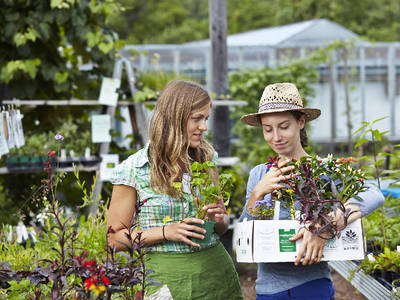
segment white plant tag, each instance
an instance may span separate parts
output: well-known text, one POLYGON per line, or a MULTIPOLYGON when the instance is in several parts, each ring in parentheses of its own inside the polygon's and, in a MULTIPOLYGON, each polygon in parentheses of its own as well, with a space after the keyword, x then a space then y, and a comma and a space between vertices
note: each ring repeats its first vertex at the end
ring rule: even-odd
POLYGON ((182 191, 185 193, 191 194, 189 193, 191 193, 190 184, 191 178, 189 174, 188 173, 184 173, 182 179, 182 191))
POLYGON ((273 220, 279 220, 280 214, 280 201, 275 201, 274 212, 273 220))
POLYGON ((9 151, 7 141, 5 135, 3 121, 4 119, 0 113, 1 118, 0 116, 0 156, 4 155, 5 154, 9 153, 9 151))

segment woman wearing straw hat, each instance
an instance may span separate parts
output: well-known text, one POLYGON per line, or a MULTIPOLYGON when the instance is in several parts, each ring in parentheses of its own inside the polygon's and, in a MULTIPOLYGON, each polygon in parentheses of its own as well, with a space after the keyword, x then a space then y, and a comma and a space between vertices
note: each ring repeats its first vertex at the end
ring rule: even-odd
MULTIPOLYGON (((308 155, 304 149, 307 144, 307 135, 305 129, 306 123, 319 117, 321 113, 319 109, 303 107, 302 99, 295 85, 291 83, 275 83, 266 87, 260 100, 258 112, 242 116, 241 120, 251 126, 262 127, 264 139, 277 154, 281 158, 278 163, 279 168, 269 168, 263 163, 251 169, 247 185, 246 204, 239 221, 246 219, 251 220, 257 219, 249 212, 254 206, 256 201, 264 199, 271 202, 271 193, 284 187, 279 183, 290 178, 292 167, 287 165, 291 157, 298 159, 308 155)), ((327 262, 321 262, 322 254, 326 241, 318 236, 303 228, 289 240, 294 241, 302 239, 302 243, 294 263, 259 263, 256 284, 257 300, 273 299, 280 300, 288 299, 321 300, 329 300, 334 298, 334 288, 327 262)), ((364 201, 359 201, 353 197, 345 206, 353 211, 348 220, 349 224, 358 218, 367 215, 383 203, 384 199, 382 194, 376 187, 371 185, 367 190, 358 194, 364 201)), ((281 208, 278 219, 290 219, 289 208, 281 208)), ((339 212, 336 219, 340 223, 343 218, 339 212)))

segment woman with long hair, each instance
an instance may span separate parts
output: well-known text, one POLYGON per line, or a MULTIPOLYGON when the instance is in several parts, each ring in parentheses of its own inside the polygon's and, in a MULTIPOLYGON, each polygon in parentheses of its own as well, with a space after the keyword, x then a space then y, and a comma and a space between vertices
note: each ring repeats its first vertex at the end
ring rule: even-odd
MULTIPOLYGON (((307 135, 305 129, 306 123, 319 117, 321 113, 319 109, 303 107, 302 99, 295 85, 291 83, 275 83, 266 87, 260 100, 258 112, 242 116, 241 120, 251 126, 261 127, 265 141, 280 158, 278 162, 278 167, 269 167, 265 164, 260 164, 252 169, 248 180, 246 196, 246 203, 239 221, 258 219, 251 214, 256 202, 264 199, 272 205, 271 194, 283 188, 282 182, 292 178, 291 172, 294 167, 287 164, 293 158, 297 160, 308 155, 304 148, 307 146, 307 135)), ((256 284, 257 300, 287 300, 291 299, 304 300, 330 300, 334 298, 334 288, 327 262, 321 262, 322 254, 326 240, 303 227, 290 241, 294 242, 302 238, 302 243, 297 253, 297 257, 293 263, 288 262, 280 263, 259 263, 256 284)), ((348 224, 363 216, 367 215, 383 203, 384 198, 381 192, 373 185, 369 185, 367 190, 357 194, 363 201, 353 198, 349 199, 345 205, 349 216, 347 220, 348 224)), ((290 207, 281 207, 278 219, 291 219, 290 207)), ((344 217, 340 210, 335 215, 335 222, 340 227, 345 224, 344 217)), ((297 209, 301 208, 297 200, 293 206, 297 209)))
MULTIPOLYGON (((206 205, 203 209, 207 212, 209 219, 215 221, 215 232, 207 245, 201 246, 190 239, 193 238, 203 239, 204 230, 195 224, 202 224, 203 220, 197 218, 191 195, 186 186, 191 173, 190 165, 195 161, 202 163, 206 161, 216 162, 217 154, 211 145, 204 139, 203 134, 207 129, 206 121, 209 117, 212 103, 209 94, 200 86, 192 82, 178 80, 169 82, 161 93, 151 120, 149 143, 142 149, 132 155, 115 168, 112 181, 114 185, 107 223, 113 230, 109 235, 110 246, 124 251, 124 243, 129 232, 126 225, 132 223, 132 218, 136 218, 139 227, 132 232, 132 239, 140 232, 148 251, 147 255, 148 259, 146 267, 155 271, 152 277, 159 282, 161 286, 150 286, 147 290, 147 294, 157 295, 161 293, 175 300, 182 299, 242 299, 241 288, 231 258, 219 241, 219 237, 228 229, 229 220, 222 198, 213 204, 206 205), (182 182, 183 196, 174 189, 174 182, 182 182), (135 213, 135 206, 139 201, 141 204, 140 213, 135 213), (167 217, 171 220, 167 225, 163 223, 167 217)), ((216 171, 213 175, 215 184, 218 177, 216 171)))

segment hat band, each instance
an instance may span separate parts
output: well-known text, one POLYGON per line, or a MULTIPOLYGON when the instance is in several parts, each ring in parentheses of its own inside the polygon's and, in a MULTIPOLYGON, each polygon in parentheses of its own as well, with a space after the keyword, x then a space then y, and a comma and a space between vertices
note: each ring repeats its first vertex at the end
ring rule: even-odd
POLYGON ((263 112, 267 110, 280 109, 300 109, 304 108, 302 106, 290 103, 276 102, 272 102, 270 103, 264 104, 260 106, 259 105, 258 113, 263 112))

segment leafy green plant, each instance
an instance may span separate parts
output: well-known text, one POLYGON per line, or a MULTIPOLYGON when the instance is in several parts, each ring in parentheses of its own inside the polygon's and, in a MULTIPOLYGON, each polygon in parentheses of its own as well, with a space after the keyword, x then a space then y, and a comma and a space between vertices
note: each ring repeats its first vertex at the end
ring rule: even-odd
MULTIPOLYGON (((382 156, 378 153, 376 144, 381 141, 383 136, 390 131, 381 132, 377 129, 374 128, 374 124, 386 118, 387 117, 383 117, 375 120, 371 122, 362 122, 363 125, 352 134, 354 135, 360 132, 362 132, 357 142, 354 147, 357 149, 359 147, 370 141, 372 146, 372 159, 373 165, 367 165, 362 167, 370 172, 372 176, 377 182, 378 188, 381 189, 381 178, 383 169, 382 168, 384 162, 384 158, 379 158, 382 156), (369 135, 370 139, 367 138, 369 135)), ((383 206, 380 209, 381 217, 381 234, 383 238, 383 246, 386 247, 386 237, 384 217, 385 214, 383 206)), ((363 156, 359 160, 367 159, 371 160, 370 156, 363 156)))
MULTIPOLYGON (((218 177, 218 184, 214 184, 213 170, 217 169, 215 163, 208 161, 203 163, 193 162, 191 166, 192 174, 190 185, 193 203, 197 213, 197 217, 201 219, 206 219, 207 213, 202 208, 208 204, 215 203, 219 197, 223 200, 225 205, 229 205, 230 194, 227 190, 228 187, 232 186, 232 174, 227 173, 219 174, 218 177)), ((182 193, 182 182, 174 182, 174 188, 180 193, 182 193)))
MULTIPOLYGON (((400 257, 396 248, 400 242, 399 236, 400 232, 399 220, 400 220, 398 199, 392 198, 388 195, 383 206, 366 217, 363 222, 366 236, 368 249, 371 253, 362 261, 357 269, 352 272, 352 276, 360 270, 367 274, 372 274, 378 271, 400 273, 400 257)), ((385 148, 378 149, 388 131, 381 132, 374 128, 376 123, 384 119, 384 117, 370 122, 362 122, 362 126, 353 134, 359 134, 359 139, 355 146, 356 149, 364 148, 370 151, 372 155, 365 155, 360 158, 361 166, 369 176, 381 188, 382 181, 388 179, 395 185, 399 180, 399 169, 385 170, 384 162, 389 158, 393 158, 396 162, 396 151, 385 151, 385 148)))
POLYGON ((46 152, 51 149, 56 149, 58 146, 57 141, 53 138, 57 133, 61 133, 65 138, 63 145, 63 147, 67 152, 67 156, 72 149, 77 156, 84 156, 86 146, 90 148, 92 154, 98 152, 99 145, 90 143, 91 139, 90 123, 86 120, 82 119, 76 119, 74 120, 72 116, 68 116, 63 121, 60 127, 55 128, 51 131, 39 133, 35 133, 25 136, 25 145, 20 148, 12 148, 9 155, 27 155, 32 156, 32 153, 45 155, 46 152))
POLYGON ((361 262, 361 266, 366 273, 373 273, 374 271, 381 270, 397 273, 400 273, 400 253, 396 250, 390 250, 389 248, 385 248, 383 252, 373 257, 373 259, 366 259, 361 262))
POLYGON ((54 0, 45 3, 35 4, 29 2, 22 5, 14 1, 3 1, 2 6, 2 12, 0 16, 0 42, 6 47, 0 50, 0 59, 1 65, 0 82, 5 83, 11 97, 22 99, 68 99, 72 97, 80 99, 92 99, 96 87, 100 81, 101 75, 111 74, 113 61, 121 44, 112 28, 106 24, 106 18, 120 9, 120 5, 115 1, 98 2, 86 0, 79 1, 54 0), (91 63, 91 68, 82 71, 81 65, 91 63), (98 82, 92 78, 99 78, 98 82))
MULTIPOLYGON (((133 240, 131 234, 127 234, 128 241, 124 244, 129 252, 118 255, 109 246, 105 236, 114 232, 111 227, 105 230, 105 220, 106 206, 102 206, 96 215, 90 215, 86 222, 83 216, 80 221, 81 231, 77 226, 77 219, 66 216, 64 211, 57 199, 57 187, 62 178, 61 173, 55 172, 51 159, 55 152, 49 152, 46 170, 48 176, 34 192, 34 197, 42 200, 47 208, 42 212, 45 220, 43 236, 34 246, 27 251, 18 245, 2 240, 1 249, 10 250, 3 254, 1 258, 14 259, 0 263, 0 284, 7 287, 5 294, 10 295, 22 295, 23 299, 41 299, 40 297, 51 299, 61 299, 74 297, 80 299, 110 299, 112 295, 117 293, 123 297, 131 299, 142 299, 144 290, 149 285, 156 284, 151 280, 146 277, 153 272, 145 268, 145 253, 144 244, 139 233, 133 240), (26 253, 24 257, 25 266, 15 259, 18 255, 20 258, 22 253, 26 253), (23 267, 16 270, 11 265, 23 267), (100 234, 104 238, 99 238, 100 234)), ((85 201, 82 205, 89 205, 93 196, 84 190, 85 201)), ((136 211, 140 211, 141 203, 137 202, 136 211)), ((58 143, 62 140, 62 136, 57 136, 58 143)), ((133 226, 126 226, 130 233, 133 226)), ((79 182, 82 188, 84 183, 79 182)))

